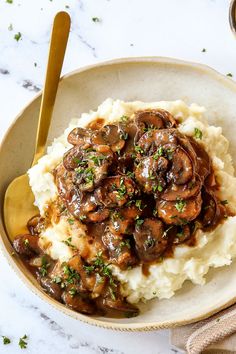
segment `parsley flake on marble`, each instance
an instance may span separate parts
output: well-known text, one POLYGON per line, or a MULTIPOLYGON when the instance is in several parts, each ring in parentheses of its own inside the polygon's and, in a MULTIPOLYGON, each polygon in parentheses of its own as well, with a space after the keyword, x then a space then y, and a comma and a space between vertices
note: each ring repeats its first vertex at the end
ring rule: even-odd
POLYGON ((4 336, 2 336, 3 344, 6 345, 10 344, 11 342, 11 341, 8 337, 4 336))
POLYGON ((28 344, 27 339, 29 338, 27 337, 29 336, 25 335, 19 339, 19 343, 18 343, 21 349, 26 349, 28 344))
POLYGON ((101 19, 98 17, 92 17, 92 21, 96 23, 101 22, 101 19))
POLYGON ((21 32, 19 32, 15 34, 14 37, 14 39, 18 42, 21 38, 22 40, 22 36, 21 32))

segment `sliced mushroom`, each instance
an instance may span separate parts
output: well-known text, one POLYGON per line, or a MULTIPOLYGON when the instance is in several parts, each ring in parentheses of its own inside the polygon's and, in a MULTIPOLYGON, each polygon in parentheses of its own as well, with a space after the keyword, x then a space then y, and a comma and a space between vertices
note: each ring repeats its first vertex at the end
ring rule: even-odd
POLYGON ((115 152, 122 150, 125 145, 126 136, 125 132, 116 125, 105 125, 101 130, 101 135, 104 141, 104 144, 106 144, 110 146, 112 151, 115 152))
POLYGON ((175 237, 173 241, 174 244, 179 244, 183 243, 188 240, 191 236, 191 232, 190 227, 189 225, 183 225, 176 228, 176 232, 175 237))
MULTIPOLYGON (((132 206, 125 207, 121 209, 115 210, 111 213, 111 220, 109 224, 109 228, 112 233, 115 234, 121 235, 122 234, 127 234, 129 235, 133 233, 134 227, 134 220, 140 216, 142 212, 142 209, 135 206, 136 205, 130 205, 132 206)), ((140 202, 142 202, 141 199, 140 202)))
POLYGON ((72 289, 63 292, 62 297, 63 301, 66 305, 67 306, 75 311, 90 315, 94 314, 96 312, 96 308, 94 303, 89 299, 88 294, 84 293, 77 292, 72 289))
POLYGON ((145 128, 154 128, 159 129, 168 128, 172 128, 176 127, 176 122, 173 116, 168 112, 164 110, 160 109, 146 109, 148 110, 139 111, 135 113, 135 121, 140 128, 141 128, 143 132, 145 128))
POLYGON ((39 215, 34 215, 27 223, 27 227, 31 235, 39 235, 42 230, 44 227, 44 225, 45 219, 39 215))
POLYGON ((133 197, 137 194, 137 189, 134 182, 131 178, 127 177, 117 176, 109 177, 104 180, 102 186, 101 186, 95 190, 95 196, 99 204, 105 206, 106 208, 121 207, 133 197))
POLYGON ((38 236, 29 234, 25 234, 16 236, 13 242, 13 246, 17 253, 24 257, 29 258, 35 255, 40 253, 41 250, 38 243, 39 239, 38 236))
POLYGON ((169 144, 177 145, 178 141, 177 137, 178 133, 177 133, 176 129, 160 129, 162 130, 157 130, 149 131, 142 135, 142 136, 139 140, 137 145, 139 146, 144 153, 148 153, 150 155, 154 154, 158 148, 164 145, 169 144))
POLYGON ((179 199, 183 199, 183 200, 191 198, 195 196, 200 192, 202 185, 201 181, 198 179, 194 180, 196 181, 190 181, 189 183, 185 184, 179 185, 172 183, 168 186, 162 194, 161 199, 168 201, 174 201, 179 199))
POLYGON ((105 294, 97 299, 96 302, 98 309, 101 310, 104 315, 117 318, 120 317, 133 317, 138 316, 139 312, 139 309, 135 306, 129 303, 123 298, 119 292, 119 290, 115 287, 108 286, 105 294))
POLYGON ((67 139, 70 144, 78 146, 90 146, 92 142, 92 137, 99 131, 94 131, 92 130, 79 127, 75 128, 69 133, 69 134, 67 139))
POLYGON ((63 163, 64 167, 68 170, 74 170, 77 168, 82 167, 87 164, 83 159, 84 154, 80 147, 76 146, 66 152, 63 157, 63 163))
POLYGON ((156 260, 163 254, 167 247, 168 242, 166 238, 163 237, 164 233, 164 226, 161 220, 154 218, 146 218, 141 226, 136 226, 136 229, 134 233, 134 237, 136 250, 140 260, 144 262, 148 262, 156 260))
POLYGON ((59 301, 61 301, 62 292, 63 292, 61 287, 60 284, 58 284, 48 277, 46 276, 44 277, 40 277, 40 283, 44 290, 53 298, 59 301))
POLYGON ((167 224, 175 225, 176 224, 184 224, 195 219, 200 213, 201 209, 202 202, 201 193, 196 196, 186 200, 179 199, 181 200, 172 201, 157 200, 157 206, 158 216, 167 224))
POLYGON ((220 214, 220 212, 216 197, 211 193, 204 189, 202 195, 203 200, 203 204, 202 211, 200 217, 200 221, 203 227, 207 228, 209 227, 213 227, 214 225, 217 221, 220 214))
POLYGON ((152 156, 149 157, 145 157, 141 159, 139 163, 135 168, 134 173, 135 173, 135 177, 137 181, 144 191, 146 193, 150 194, 157 193, 162 191, 166 185, 165 179, 163 177, 164 172, 168 169, 168 160, 161 156, 156 158, 156 159, 152 156))
POLYGON ((172 156, 172 166, 169 172, 168 173, 168 179, 173 181, 174 183, 178 185, 185 184, 193 177, 193 166, 192 161, 190 157, 187 152, 182 149, 181 147, 177 147, 172 156))
POLYGON ((132 266, 137 263, 137 260, 135 256, 132 252, 131 247, 130 240, 120 235, 114 234, 113 234, 109 231, 102 236, 103 245, 104 244, 109 253, 109 258, 111 262, 118 265, 121 269, 125 269, 130 266, 132 266))
MULTIPOLYGON (((203 147, 192 138, 189 138, 191 142, 191 144, 196 154, 196 160, 195 158, 196 164, 196 172, 199 176, 203 183, 207 177, 212 171, 212 164, 209 156, 203 147)), ((214 176, 213 172, 212 175, 214 176)), ((213 185, 214 184, 210 185, 213 186, 213 185)))

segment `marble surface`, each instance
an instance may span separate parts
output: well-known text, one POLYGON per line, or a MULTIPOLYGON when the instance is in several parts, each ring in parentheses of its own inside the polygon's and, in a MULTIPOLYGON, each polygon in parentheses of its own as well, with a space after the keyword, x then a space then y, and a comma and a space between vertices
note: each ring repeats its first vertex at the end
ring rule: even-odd
MULTIPOLYGON (((63 72, 66 73, 81 66, 112 58, 145 55, 170 56, 208 64, 224 74, 231 73, 236 76, 236 42, 230 30, 228 22, 228 0, 82 0, 11 0, 0 0, 0 140, 16 115, 36 94, 42 86, 46 62, 50 28, 54 14, 60 10, 67 10, 72 16, 72 27, 63 72), (22 36, 18 42, 14 37, 19 32, 22 36), (94 22, 92 17, 97 17, 100 21, 94 22)), ((0 336, 5 335, 11 338, 12 343, 4 346, 0 340, 0 353, 16 354, 22 352, 18 345, 19 338, 25 334, 29 335, 28 348, 24 351, 33 354, 71 354, 76 353, 85 354, 96 353, 119 354, 146 353, 155 354, 180 353, 169 344, 169 334, 167 330, 145 333, 119 333, 92 327, 66 317, 33 295, 17 277, 0 252, 0 336)))

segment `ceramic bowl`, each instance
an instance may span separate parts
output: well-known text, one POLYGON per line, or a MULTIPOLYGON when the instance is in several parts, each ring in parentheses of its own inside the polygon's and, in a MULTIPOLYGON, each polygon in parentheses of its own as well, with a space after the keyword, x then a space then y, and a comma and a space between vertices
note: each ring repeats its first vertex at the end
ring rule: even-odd
MULTIPOLYGON (((60 83, 48 143, 63 132, 71 118, 95 108, 108 97, 117 98, 128 101, 140 100, 145 101, 175 100, 181 99, 188 103, 197 103, 206 107, 211 124, 222 126, 223 132, 230 142, 230 152, 235 158, 236 144, 236 125, 234 120, 236 113, 236 84, 230 79, 205 66, 166 58, 149 57, 145 58, 131 58, 115 60, 83 68, 64 76, 60 83)), ((90 324, 123 331, 146 330, 171 327, 185 324, 205 318, 230 305, 236 301, 236 262, 224 267, 212 270, 208 273, 206 286, 196 286, 187 281, 171 300, 154 300, 141 305, 141 313, 138 317, 129 319, 116 319, 97 317, 90 317, 74 312, 51 298, 41 290, 37 282, 24 266, 18 256, 10 256, 13 250, 4 229, 2 212, 4 195, 7 186, 15 177, 24 173, 29 168, 32 159, 41 94, 31 101, 19 115, 9 129, 2 143, 0 151, 0 204, 1 212, 0 229, 2 249, 8 261, 18 275, 34 293, 67 315, 90 324)))

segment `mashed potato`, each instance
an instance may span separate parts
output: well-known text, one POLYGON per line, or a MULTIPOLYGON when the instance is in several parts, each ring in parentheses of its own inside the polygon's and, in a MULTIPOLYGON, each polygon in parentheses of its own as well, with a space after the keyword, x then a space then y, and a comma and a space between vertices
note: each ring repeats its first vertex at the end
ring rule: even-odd
MULTIPOLYGON (((39 160, 38 164, 33 167, 28 171, 31 187, 35 196, 35 203, 39 208, 41 215, 44 215, 46 208, 57 196, 57 189, 51 171, 61 162, 63 154, 72 146, 67 142, 67 136, 72 129, 78 126, 84 127, 95 118, 103 117, 106 123, 116 121, 123 115, 129 116, 137 110, 149 108, 161 108, 170 112, 179 123, 178 129, 185 135, 194 136, 195 128, 201 129, 202 133, 201 143, 212 159, 216 177, 221 186, 218 195, 221 200, 227 200, 232 210, 236 212, 236 180, 231 157, 228 152, 229 141, 223 136, 221 127, 210 126, 207 122, 205 109, 195 104, 188 106, 182 101, 145 103, 141 102, 125 102, 118 100, 108 99, 99 106, 97 111, 82 114, 80 118, 72 120, 63 135, 53 141, 52 145, 48 147, 47 154, 39 160)), ((122 291, 129 302, 135 303, 141 300, 148 300, 155 297, 161 298, 169 298, 174 295, 175 291, 181 288, 185 280, 190 280, 195 284, 203 285, 205 281, 204 277, 210 267, 219 267, 230 264, 232 260, 236 255, 236 217, 229 217, 223 224, 218 226, 213 232, 203 232, 198 229, 196 246, 190 247, 183 245, 179 245, 175 249, 173 258, 165 259, 162 263, 150 266, 150 276, 144 276, 140 265, 130 270, 122 271, 117 266, 112 266, 112 271, 122 283, 122 291)), ((85 235, 84 225, 78 222, 76 227, 67 223, 62 217, 58 224, 53 223, 40 236, 40 242, 42 246, 47 246, 47 252, 54 259, 58 259, 62 262, 68 260, 72 255, 71 248, 62 242, 66 235, 73 238, 73 242, 79 249, 83 247, 83 239, 85 235)))

